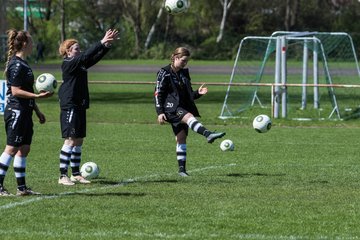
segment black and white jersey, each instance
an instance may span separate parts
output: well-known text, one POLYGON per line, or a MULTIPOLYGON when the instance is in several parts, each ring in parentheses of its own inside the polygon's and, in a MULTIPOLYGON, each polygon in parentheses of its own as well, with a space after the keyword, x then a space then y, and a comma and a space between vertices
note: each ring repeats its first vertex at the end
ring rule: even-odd
POLYGON ((23 90, 29 92, 34 93, 33 87, 34 81, 34 75, 31 68, 26 61, 14 55, 10 60, 8 66, 6 74, 7 82, 7 106, 11 108, 27 110, 26 109, 32 110, 34 106, 34 99, 22 98, 17 97, 13 96, 11 89, 12 86, 21 88, 23 90))
POLYGON ((69 58, 68 57, 64 58, 61 68, 62 72, 63 83, 60 87, 58 92, 60 104, 61 109, 71 109, 69 108, 85 109, 89 108, 89 99, 88 78, 87 69, 94 65, 108 52, 109 48, 106 47, 99 42, 93 46, 80 54, 76 56, 69 58))
POLYGON ((171 69, 171 65, 168 65, 162 68, 161 68, 157 75, 157 79, 155 88, 154 99, 156 111, 158 115, 164 113, 171 113, 175 112, 178 107, 181 107, 192 113, 195 116, 199 116, 199 113, 194 101, 195 100, 201 97, 197 90, 193 91, 191 84, 191 80, 188 69, 181 69, 178 73, 174 73, 171 69))

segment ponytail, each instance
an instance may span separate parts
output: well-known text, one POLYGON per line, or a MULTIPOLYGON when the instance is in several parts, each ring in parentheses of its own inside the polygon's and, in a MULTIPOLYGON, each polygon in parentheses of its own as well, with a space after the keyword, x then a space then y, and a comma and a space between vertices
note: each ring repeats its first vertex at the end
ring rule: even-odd
POLYGON ((8 49, 7 56, 7 60, 5 66, 5 70, 4 72, 5 76, 8 69, 8 65, 11 58, 18 52, 22 50, 23 46, 23 44, 28 42, 29 40, 29 36, 28 32, 24 31, 18 31, 14 29, 11 29, 6 32, 8 37, 7 44, 8 49))

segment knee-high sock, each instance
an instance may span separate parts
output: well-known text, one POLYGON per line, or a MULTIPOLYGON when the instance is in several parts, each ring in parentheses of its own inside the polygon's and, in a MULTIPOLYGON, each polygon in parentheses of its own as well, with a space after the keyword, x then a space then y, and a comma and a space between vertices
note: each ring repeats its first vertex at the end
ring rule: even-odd
POLYGON ((205 136, 206 137, 210 135, 210 131, 205 128, 195 117, 190 117, 187 122, 187 125, 194 131, 200 134, 205 136))
POLYGON ((24 190, 26 186, 25 178, 26 174, 26 157, 22 157, 16 156, 14 158, 14 163, 13 163, 15 175, 17 181, 18 189, 20 190, 24 190))
POLYGON ((64 144, 61 149, 60 156, 60 164, 59 169, 60 167, 60 174, 63 175, 67 175, 68 171, 68 167, 70 163, 71 155, 73 146, 66 145, 64 144))
POLYGON ((2 186, 4 182, 4 179, 11 162, 12 158, 12 156, 4 152, 3 152, 0 157, 0 186, 2 186))
POLYGON ((71 159, 70 163, 72 170, 72 175, 75 176, 81 175, 80 174, 80 166, 81 160, 82 146, 74 146, 72 150, 71 159))
POLYGON ((179 171, 184 172, 186 171, 186 144, 177 144, 176 149, 177 158, 179 167, 179 171))

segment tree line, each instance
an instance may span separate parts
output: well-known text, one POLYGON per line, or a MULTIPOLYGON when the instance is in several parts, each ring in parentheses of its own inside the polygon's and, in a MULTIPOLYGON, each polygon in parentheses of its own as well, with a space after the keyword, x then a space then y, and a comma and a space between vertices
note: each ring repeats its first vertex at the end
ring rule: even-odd
MULTIPOLYGON (((239 42, 244 36, 268 36, 275 31, 307 31, 330 32, 347 32, 352 36, 356 49, 360 50, 360 25, 356 22, 360 15, 360 2, 356 0, 223 0, 190 0, 190 7, 187 12, 179 15, 169 15, 163 7, 165 0, 28 0, 28 29, 34 37, 35 44, 40 40, 44 42, 46 46, 45 54, 47 58, 56 58, 57 50, 60 42, 67 38, 77 38, 84 48, 98 40, 108 28, 117 28, 120 32, 120 40, 108 57, 129 59, 146 58, 162 59, 169 57, 171 51, 178 46, 188 46, 191 50, 195 59, 231 59, 235 56, 239 42)), ((4 36, 8 28, 23 29, 24 25, 23 8, 24 0, 0 0, 0 35, 4 36)))

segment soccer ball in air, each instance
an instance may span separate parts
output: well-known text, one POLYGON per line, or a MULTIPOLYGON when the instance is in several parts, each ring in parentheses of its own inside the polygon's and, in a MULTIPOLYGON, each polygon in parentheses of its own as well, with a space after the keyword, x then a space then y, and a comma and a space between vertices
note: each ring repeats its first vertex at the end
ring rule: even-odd
POLYGON ((190 3, 189 0, 166 0, 165 3, 165 7, 166 11, 170 14, 179 14, 185 12, 186 12, 189 7, 190 3))
POLYGON ((262 114, 257 116, 256 116, 253 121, 253 127, 256 131, 260 133, 264 133, 270 130, 272 125, 271 119, 266 115, 262 114))
POLYGON ((234 149, 234 145, 232 141, 228 139, 224 140, 223 140, 220 145, 220 149, 223 151, 233 151, 234 149))
POLYGON ((92 162, 87 162, 83 164, 80 170, 81 176, 82 176, 87 179, 91 179, 95 178, 99 176, 100 170, 96 163, 92 162))
POLYGON ((42 92, 46 91, 50 92, 54 92, 57 86, 57 82, 55 78, 52 74, 48 73, 44 73, 40 75, 39 75, 35 83, 35 87, 38 92, 42 92))

